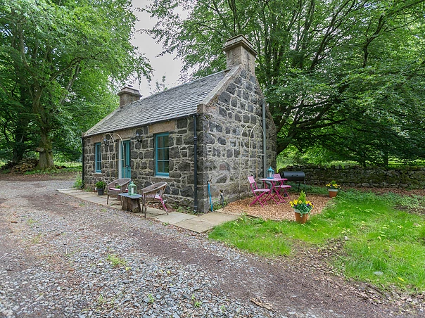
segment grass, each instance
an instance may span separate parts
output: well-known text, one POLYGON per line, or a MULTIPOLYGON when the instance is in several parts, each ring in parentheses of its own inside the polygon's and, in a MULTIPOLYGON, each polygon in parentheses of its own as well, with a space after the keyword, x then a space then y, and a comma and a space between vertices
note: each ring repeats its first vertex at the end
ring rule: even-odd
POLYGON ((82 165, 80 164, 81 165, 66 166, 68 167, 57 169, 55 168, 43 170, 33 170, 25 172, 24 173, 25 175, 42 174, 49 174, 47 175, 56 174, 60 174, 72 172, 81 172, 82 170, 82 165))
POLYGON ((339 194, 321 214, 312 216, 309 222, 303 225, 288 221, 267 221, 244 216, 235 221, 224 224, 215 228, 210 234, 210 238, 223 241, 232 246, 257 254, 267 256, 296 255, 294 247, 302 245, 319 250, 324 249, 334 242, 342 242, 342 249, 330 256, 328 260, 342 273, 348 278, 371 283, 385 289, 394 286, 413 292, 425 292, 425 219, 424 214, 414 213, 422 211, 425 201, 424 197, 414 196, 408 197, 391 194, 379 195, 354 191, 346 191, 339 194))
MULTIPOLYGON (((82 163, 80 162, 66 162, 58 160, 54 161, 55 166, 59 166, 60 168, 59 169, 55 168, 43 170, 38 170, 34 169, 34 170, 24 172, 23 174, 27 175, 42 174, 54 175, 58 174, 74 172, 81 172, 82 170, 82 163)), ((10 173, 11 169, 1 169, 8 162, 0 160, 0 169, 0 173, 5 174, 10 173)))
POLYGON ((41 234, 38 234, 31 239, 31 241, 33 244, 37 244, 41 242, 42 240, 42 238, 43 234, 39 233, 41 234))
POLYGON ((126 260, 121 258, 118 256, 114 254, 108 254, 107 257, 107 261, 109 261, 113 267, 125 266, 127 264, 126 260))

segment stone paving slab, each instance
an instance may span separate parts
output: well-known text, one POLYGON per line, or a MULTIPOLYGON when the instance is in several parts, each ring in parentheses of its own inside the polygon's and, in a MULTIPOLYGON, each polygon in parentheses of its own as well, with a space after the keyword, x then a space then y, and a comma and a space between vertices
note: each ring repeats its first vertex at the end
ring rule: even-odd
POLYGON ((241 215, 223 213, 219 212, 209 212, 198 217, 204 221, 209 222, 213 224, 222 223, 235 220, 239 218, 240 216, 241 215))
MULTIPOLYGON (((214 227, 220 224, 237 219, 240 215, 234 215, 218 212, 212 212, 198 216, 191 214, 176 212, 171 212, 167 215, 165 211, 149 207, 147 209, 147 218, 155 219, 161 222, 171 224, 186 229, 199 233, 202 233, 210 230, 214 227)), ((59 192, 82 199, 83 200, 117 209, 121 209, 121 205, 118 200, 113 198, 109 200, 109 205, 106 204, 106 195, 100 196, 93 192, 88 192, 76 189, 58 189, 59 192)), ((137 214, 143 215, 143 213, 138 212, 137 214)))
POLYGON ((210 212, 182 222, 177 223, 174 225, 184 228, 198 233, 202 233, 210 230, 214 228, 214 227, 223 223, 235 220, 239 218, 239 215, 234 215, 217 212, 210 212))
POLYGON ((197 216, 188 214, 176 212, 171 212, 167 215, 168 214, 163 214, 156 217, 159 221, 175 225, 176 224, 180 222, 182 222, 195 218, 197 216))
POLYGON ((200 217, 195 217, 197 218, 194 218, 177 223, 174 225, 176 226, 199 233, 203 233, 208 231, 212 229, 215 225, 209 222, 201 220, 200 217))
POLYGON ((150 218, 155 218, 159 217, 163 215, 166 215, 166 212, 163 210, 158 209, 150 207, 147 207, 147 218, 152 217, 150 218))

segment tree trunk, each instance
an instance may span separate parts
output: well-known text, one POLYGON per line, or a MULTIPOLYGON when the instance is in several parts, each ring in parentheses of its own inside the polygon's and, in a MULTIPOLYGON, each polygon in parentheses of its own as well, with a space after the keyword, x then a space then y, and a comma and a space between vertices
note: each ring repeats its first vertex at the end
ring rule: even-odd
POLYGON ((55 167, 53 159, 52 144, 51 140, 47 131, 42 130, 40 138, 39 148, 35 150, 39 152, 39 162, 37 166, 37 169, 42 170, 50 169, 55 167))
POLYGON ((18 118, 17 122, 17 126, 13 133, 14 140, 12 146, 12 163, 14 164, 18 164, 24 157, 26 150, 27 152, 28 146, 24 143, 27 139, 28 129, 28 121, 24 119, 20 118, 18 118))
POLYGON ((25 152, 25 146, 21 146, 23 145, 19 142, 15 142, 13 145, 12 156, 12 164, 15 165, 19 163, 23 159, 25 152))

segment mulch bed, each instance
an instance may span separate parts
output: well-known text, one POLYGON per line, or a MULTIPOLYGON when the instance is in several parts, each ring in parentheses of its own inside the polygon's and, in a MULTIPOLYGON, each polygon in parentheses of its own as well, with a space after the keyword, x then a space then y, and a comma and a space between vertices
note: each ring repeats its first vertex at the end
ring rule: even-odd
MULTIPOLYGON (((253 201, 253 197, 251 197, 230 203, 225 207, 223 208, 223 212, 231 214, 245 214, 250 216, 259 217, 268 220, 295 220, 293 208, 290 206, 289 201, 298 198, 299 194, 295 193, 291 193, 289 199, 284 203, 276 204, 273 200, 269 201, 262 207, 258 202, 251 206, 249 204, 253 201)), ((332 199, 327 196, 314 194, 307 194, 307 199, 313 203, 314 207, 310 215, 321 213, 324 208, 328 203, 332 199)))

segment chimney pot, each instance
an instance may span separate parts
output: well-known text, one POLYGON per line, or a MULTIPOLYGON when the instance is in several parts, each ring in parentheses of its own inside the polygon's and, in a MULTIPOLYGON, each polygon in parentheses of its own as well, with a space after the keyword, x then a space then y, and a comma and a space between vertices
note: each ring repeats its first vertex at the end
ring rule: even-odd
POLYGON ((124 107, 124 106, 129 104, 140 99, 142 96, 137 89, 133 89, 131 85, 126 85, 126 86, 122 88, 120 92, 119 91, 117 95, 119 96, 120 100, 120 108, 124 107))

